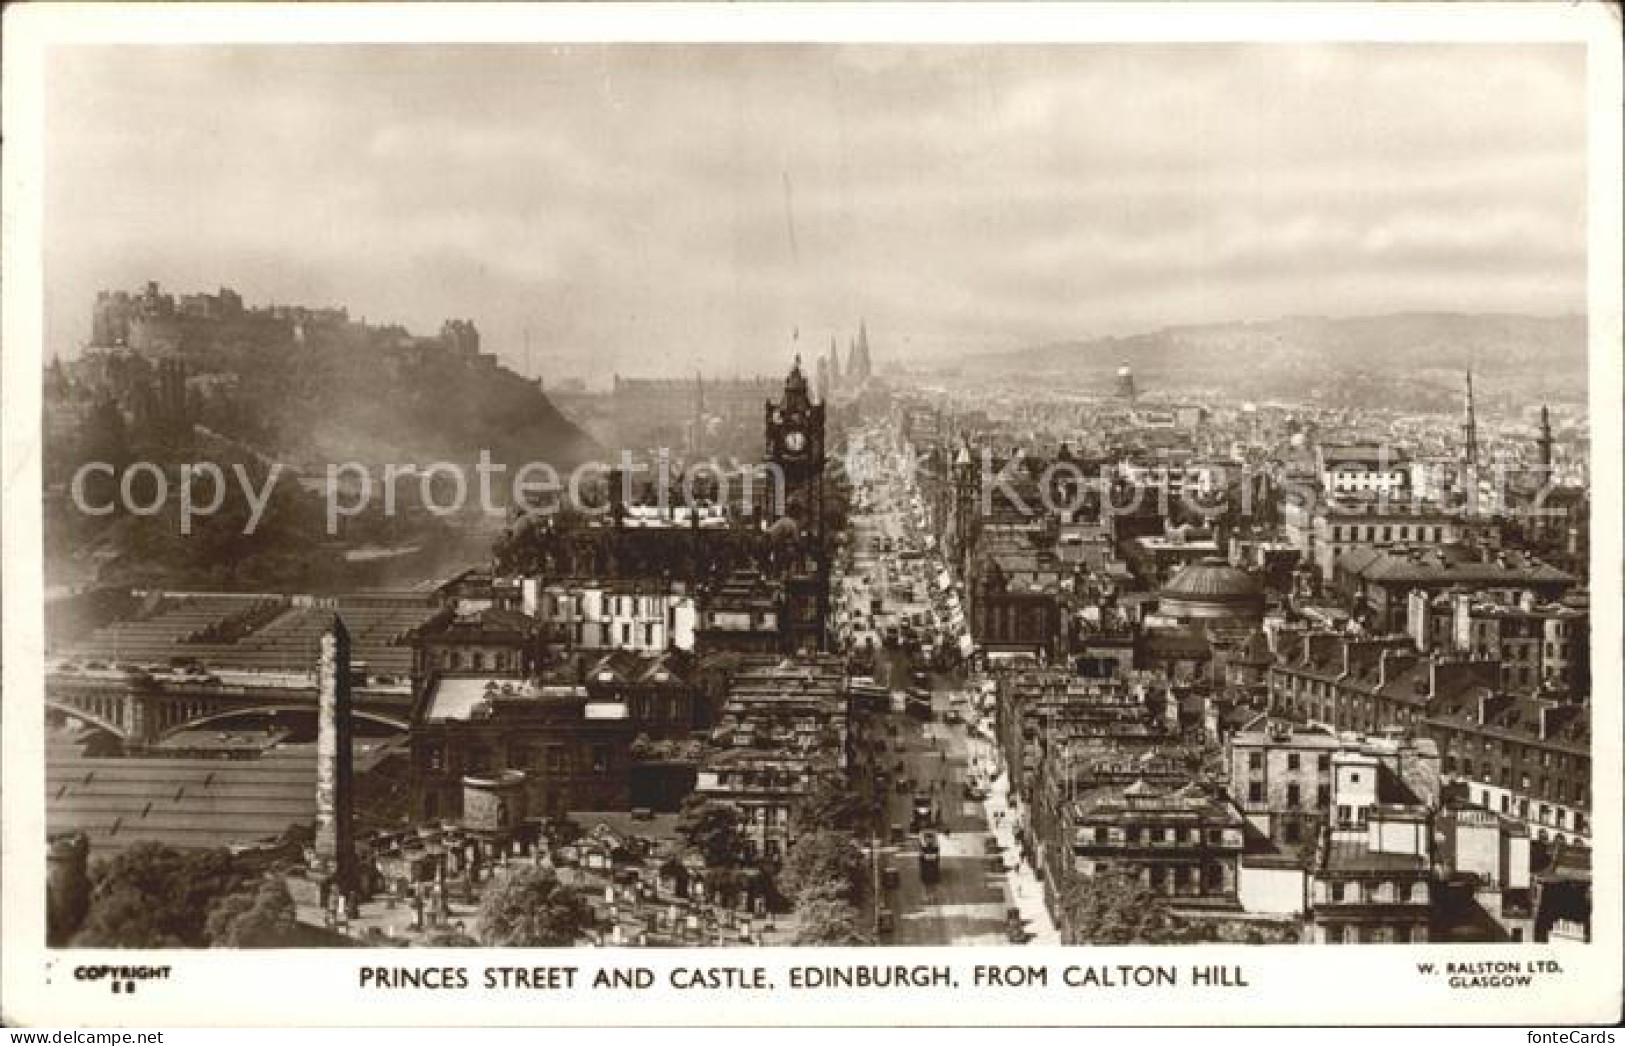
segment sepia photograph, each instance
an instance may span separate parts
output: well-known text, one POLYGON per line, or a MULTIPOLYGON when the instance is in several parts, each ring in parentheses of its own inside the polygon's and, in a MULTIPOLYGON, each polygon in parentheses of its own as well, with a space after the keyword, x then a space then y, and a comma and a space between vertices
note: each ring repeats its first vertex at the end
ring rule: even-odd
MULTIPOLYGON (((1598 164, 1599 69, 1618 77, 1616 8, 1460 39, 1389 18, 1385 34, 1195 35, 1169 20, 1131 38, 1093 39, 1073 21, 987 40, 968 7, 958 34, 916 40, 921 17, 823 34, 719 19, 684 32, 560 28, 554 17, 472 39, 427 4, 421 38, 373 32, 382 15, 263 34, 110 6, 108 19, 32 21, 31 153, 7 156, 5 705, 7 888, 30 891, 25 920, 7 919, 8 983, 153 1005, 173 1023, 204 1022, 209 969, 331 970, 331 1000, 567 991, 603 1024, 633 997, 793 995, 806 1005, 753 1023, 820 1023, 819 1002, 887 1022, 868 993, 917 993, 924 1023, 1088 1023, 1079 992, 1241 1007, 1307 971, 1376 969, 1417 995, 1402 1021, 1619 1016, 1620 696, 1618 225, 1618 155, 1598 164), (928 1006, 962 991, 980 1010, 928 1006)), ((1250 1020, 1310 1014, 1281 997, 1250 1020)))

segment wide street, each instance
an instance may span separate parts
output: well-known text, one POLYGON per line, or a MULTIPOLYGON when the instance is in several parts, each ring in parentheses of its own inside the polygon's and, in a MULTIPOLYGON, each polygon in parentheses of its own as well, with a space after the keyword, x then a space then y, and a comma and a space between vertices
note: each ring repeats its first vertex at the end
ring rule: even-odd
POLYGON ((896 730, 890 764, 894 781, 898 776, 912 784, 900 792, 894 784, 887 800, 887 824, 900 826, 907 835, 904 844, 883 843, 882 859, 895 865, 900 873, 898 886, 885 894, 885 902, 894 913, 897 928, 889 943, 900 945, 959 944, 1006 945, 1005 924, 1006 897, 1005 876, 986 849, 990 828, 981 802, 964 798, 963 784, 972 777, 965 729, 940 722, 949 705, 944 691, 934 692, 935 722, 924 723, 911 716, 893 713, 888 721, 896 730), (921 875, 918 832, 908 832, 914 795, 929 794, 939 811, 940 874, 937 883, 925 883, 921 875))
MULTIPOLYGON (((881 942, 896 945, 1010 945, 1008 910, 1017 907, 1023 930, 1041 942, 1054 941, 1054 933, 1031 870, 1019 865, 1009 823, 1002 822, 1006 782, 995 777, 991 741, 973 736, 967 725, 974 716, 966 681, 960 671, 930 673, 931 711, 929 719, 901 711, 902 695, 914 685, 915 662, 904 645, 886 646, 885 633, 889 630, 945 644, 953 638, 930 626, 943 619, 933 605, 933 584, 944 565, 914 524, 912 476, 881 467, 864 483, 867 504, 850 518, 854 568, 845 577, 839 606, 849 649, 873 644, 875 683, 893 693, 893 709, 881 715, 878 733, 887 745, 876 766, 888 775, 879 833, 878 866, 897 869, 896 886, 879 890, 879 902, 892 913, 893 930, 881 942), (940 863, 938 880, 928 884, 921 876, 919 832, 912 830, 914 796, 927 795, 936 808, 940 863), (976 786, 978 798, 966 797, 966 785, 976 786)), ((871 433, 875 446, 888 442, 871 433)))

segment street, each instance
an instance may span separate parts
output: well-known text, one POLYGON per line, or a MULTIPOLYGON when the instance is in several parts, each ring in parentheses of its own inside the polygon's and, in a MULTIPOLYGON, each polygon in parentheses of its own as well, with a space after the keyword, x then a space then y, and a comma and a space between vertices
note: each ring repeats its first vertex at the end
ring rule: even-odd
MULTIPOLYGON (((930 672, 931 720, 893 709, 877 723, 888 749, 876 764, 889 775, 879 833, 879 868, 893 866, 898 874, 896 886, 880 889, 879 903, 892 913, 893 929, 880 943, 898 945, 1011 945, 1009 910, 1016 909, 1026 938, 1045 944, 1058 940, 1031 870, 1019 863, 1005 804, 1007 782, 996 776, 992 742, 973 736, 966 726, 973 714, 964 677, 958 672, 930 672), (928 796, 936 808, 940 863, 937 881, 928 884, 921 876, 920 835, 912 826, 915 795, 928 796), (966 784, 974 784, 985 798, 966 798, 966 784)), ((900 697, 913 686, 913 665, 907 649, 884 645, 884 628, 897 622, 907 634, 910 622, 942 622, 932 582, 943 567, 936 551, 919 552, 924 542, 907 507, 914 495, 907 476, 888 472, 871 489, 869 509, 851 518, 854 571, 845 578, 841 608, 846 625, 845 641, 853 646, 873 645, 875 682, 900 697), (902 556, 904 549, 916 550, 908 560, 902 556)), ((942 644, 950 638, 922 626, 919 632, 942 644)))

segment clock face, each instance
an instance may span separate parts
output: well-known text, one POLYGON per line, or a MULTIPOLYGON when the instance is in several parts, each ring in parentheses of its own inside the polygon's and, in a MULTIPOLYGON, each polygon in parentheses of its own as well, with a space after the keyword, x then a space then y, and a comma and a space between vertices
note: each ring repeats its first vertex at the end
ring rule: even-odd
POLYGON ((786 449, 792 453, 801 453, 806 449, 807 441, 805 434, 799 431, 792 430, 785 437, 784 441, 786 449))

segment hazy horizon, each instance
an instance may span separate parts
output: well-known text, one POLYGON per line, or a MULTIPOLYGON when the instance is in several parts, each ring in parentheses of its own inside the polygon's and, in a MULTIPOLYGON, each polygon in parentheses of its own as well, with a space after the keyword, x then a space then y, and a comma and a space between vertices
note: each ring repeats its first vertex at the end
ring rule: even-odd
POLYGON ((1147 332, 1171 326, 1420 312, 1585 315, 1585 49, 1571 45, 1109 45, 1029 46, 615 45, 119 47, 116 62, 102 49, 63 49, 51 60, 47 104, 47 352, 72 352, 87 336, 94 291, 159 281, 178 293, 232 286, 251 303, 345 304, 353 315, 433 334, 444 317, 473 317, 489 349, 522 371, 529 330, 532 371, 546 378, 692 372, 775 372, 797 347, 810 356, 868 322, 877 365, 1147 332))

